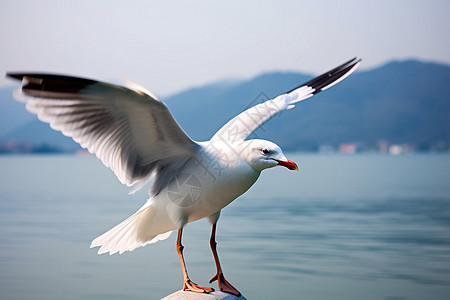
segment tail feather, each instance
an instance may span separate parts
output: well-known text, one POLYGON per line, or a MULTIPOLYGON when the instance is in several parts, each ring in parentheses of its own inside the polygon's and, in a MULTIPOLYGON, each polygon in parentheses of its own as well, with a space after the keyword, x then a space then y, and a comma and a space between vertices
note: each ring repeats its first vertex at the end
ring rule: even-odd
POLYGON ((98 251, 99 254, 108 253, 111 255, 117 253, 121 254, 127 251, 132 251, 138 247, 142 247, 148 244, 163 240, 168 238, 174 228, 173 224, 163 224, 155 218, 155 209, 149 204, 148 206, 140 210, 119 224, 100 236, 93 240, 90 247, 100 247, 98 251))

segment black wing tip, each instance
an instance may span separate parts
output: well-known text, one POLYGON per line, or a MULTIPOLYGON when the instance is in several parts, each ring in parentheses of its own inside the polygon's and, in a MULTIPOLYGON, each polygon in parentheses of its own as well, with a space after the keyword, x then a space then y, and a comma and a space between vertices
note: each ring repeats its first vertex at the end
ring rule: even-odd
POLYGON ((353 65, 362 61, 362 58, 359 58, 357 56, 353 57, 353 58, 349 60, 345 63, 338 67, 344 68, 343 67, 350 65, 350 64, 353 65))
POLYGON ((6 75, 7 78, 17 79, 18 80, 22 80, 25 75, 26 74, 20 73, 15 73, 7 72, 6 75))
POLYGON ((98 81, 90 79, 84 78, 65 75, 60 74, 44 73, 35 73, 27 72, 23 73, 17 72, 7 72, 5 77, 14 78, 12 79, 22 80, 25 78, 42 80, 55 82, 55 81, 63 83, 65 82, 78 83, 82 82, 85 83, 93 83, 98 82, 98 81))
POLYGON ((340 80, 340 78, 344 76, 356 66, 359 65, 362 60, 362 58, 355 57, 342 64, 320 75, 305 83, 294 88, 287 92, 287 94, 292 92, 297 89, 303 86, 310 86, 316 90, 312 94, 316 94, 320 92, 324 89, 331 85, 336 81, 340 80))
MULTIPOLYGON (((73 93, 77 93, 85 88, 90 85, 98 83, 98 81, 82 78, 63 75, 50 74, 36 73, 23 73, 7 72, 6 77, 22 81, 22 89, 26 94, 33 95, 35 91, 44 92, 54 92, 73 93)), ((47 95, 50 97, 51 95, 47 95)))

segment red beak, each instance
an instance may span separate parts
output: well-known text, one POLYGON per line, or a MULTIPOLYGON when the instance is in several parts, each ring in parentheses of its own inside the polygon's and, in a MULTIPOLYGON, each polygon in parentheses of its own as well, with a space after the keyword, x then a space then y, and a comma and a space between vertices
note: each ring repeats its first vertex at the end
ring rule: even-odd
POLYGON ((275 160, 279 163, 278 164, 287 168, 290 170, 294 170, 298 171, 298 167, 296 163, 290 160, 285 161, 275 160))

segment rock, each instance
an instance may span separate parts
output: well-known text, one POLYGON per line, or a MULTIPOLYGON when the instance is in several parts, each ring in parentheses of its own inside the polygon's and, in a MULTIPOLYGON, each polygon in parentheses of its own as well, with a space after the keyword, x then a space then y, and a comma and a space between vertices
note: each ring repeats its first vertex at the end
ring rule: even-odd
POLYGON ((215 291, 211 293, 207 294, 196 293, 188 291, 184 291, 180 290, 165 297, 160 300, 220 300, 248 300, 243 296, 237 297, 237 296, 223 292, 219 291, 215 291))

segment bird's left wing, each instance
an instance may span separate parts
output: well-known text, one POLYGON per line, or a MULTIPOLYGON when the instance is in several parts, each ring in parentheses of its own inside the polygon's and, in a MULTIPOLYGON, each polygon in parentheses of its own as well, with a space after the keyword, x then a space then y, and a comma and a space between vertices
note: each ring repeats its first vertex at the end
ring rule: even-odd
MULTIPOLYGON (((168 169, 180 168, 195 152, 198 145, 187 136, 173 118, 166 106, 144 88, 135 86, 131 89, 93 80, 66 76, 43 74, 24 74, 8 73, 9 77, 22 80, 22 89, 17 91, 16 97, 24 100, 29 111, 35 113, 41 121, 49 123, 51 127, 72 138, 83 147, 94 153, 108 167, 112 169, 121 182, 129 186, 138 182, 140 186, 147 181, 152 173, 164 173, 168 169)), ((154 186, 161 187, 165 184, 157 181, 162 178, 167 184, 167 178, 157 176, 154 186)))
POLYGON ((353 58, 345 63, 293 89, 288 92, 254 106, 246 110, 225 124, 213 137, 210 141, 217 141, 221 140, 231 143, 242 141, 246 139, 253 132, 274 116, 282 111, 293 108, 297 102, 304 100, 336 84, 347 77, 357 68, 362 59, 353 58))

